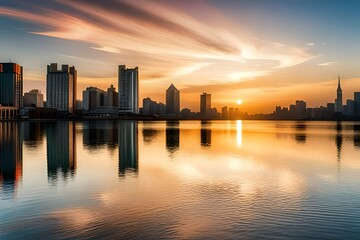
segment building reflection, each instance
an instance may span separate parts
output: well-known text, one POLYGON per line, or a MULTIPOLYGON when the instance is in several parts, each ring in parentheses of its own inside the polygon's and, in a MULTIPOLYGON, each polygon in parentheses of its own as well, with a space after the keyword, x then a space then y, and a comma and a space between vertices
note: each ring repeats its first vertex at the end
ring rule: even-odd
POLYGON ((0 122, 0 184, 2 191, 6 194, 14 194, 17 186, 22 177, 22 165, 23 159, 21 131, 21 125, 16 122, 0 122))
POLYGON ((115 121, 88 121, 83 123, 83 144, 84 148, 90 150, 94 150, 98 148, 106 147, 111 150, 115 150, 118 145, 118 123, 115 121))
POLYGON ((353 143, 354 143, 354 147, 356 148, 360 148, 360 125, 356 124, 353 125, 354 136, 353 143))
POLYGON ((126 172, 130 171, 131 172, 138 172, 138 125, 137 121, 133 121, 127 120, 129 121, 119 121, 119 133, 118 137, 119 147, 119 177, 124 176, 126 172))
POLYGON ((143 128, 142 132, 143 138, 143 142, 146 144, 150 144, 156 137, 160 132, 160 131, 156 129, 149 126, 147 126, 147 122, 143 122, 143 128))
POLYGON ((48 177, 49 181, 53 182, 57 182, 60 176, 65 180, 70 177, 74 177, 76 170, 76 144, 75 123, 70 121, 59 121, 55 122, 46 124, 47 148, 47 165, 48 177))
POLYGON ((166 148, 170 153, 174 153, 175 151, 179 149, 180 139, 180 132, 179 128, 180 122, 178 121, 167 121, 166 124, 166 148))
POLYGON ((201 127, 200 131, 201 139, 201 146, 206 147, 211 146, 211 122, 205 121, 201 121, 201 127))
POLYGON ((301 122, 299 122, 295 124, 295 139, 297 143, 301 144, 305 144, 306 142, 306 137, 307 139, 306 132, 306 124, 301 122))
POLYGON ((341 122, 337 122, 336 127, 336 134, 335 141, 337 152, 337 161, 340 161, 341 159, 341 151, 343 139, 342 132, 342 127, 341 122))
POLYGON ((26 122, 22 122, 23 127, 22 128, 23 132, 23 136, 24 144, 26 147, 33 148, 39 147, 43 142, 43 138, 45 133, 44 124, 40 123, 42 122, 38 122, 24 121, 26 122))

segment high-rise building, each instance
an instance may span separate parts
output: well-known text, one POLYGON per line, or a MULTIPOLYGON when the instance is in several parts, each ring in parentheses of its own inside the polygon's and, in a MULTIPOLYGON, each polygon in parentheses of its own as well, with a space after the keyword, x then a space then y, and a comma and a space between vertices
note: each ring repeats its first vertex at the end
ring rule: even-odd
POLYGON ((337 96, 337 97, 335 101, 335 112, 343 112, 343 108, 342 95, 342 91, 340 81, 340 75, 338 78, 337 96))
POLYGON ((3 106, 16 107, 18 108, 22 107, 23 84, 23 67, 15 63, 0 63, 0 105, 3 106))
POLYGON ((180 111, 180 92, 172 83, 166 91, 166 113, 169 114, 178 114, 180 111))
POLYGON ((74 114, 75 113, 76 99, 77 71, 74 66, 70 67, 67 65, 62 65, 61 70, 58 70, 57 63, 52 63, 47 66, 47 80, 46 84, 47 92, 47 101, 46 103, 48 108, 56 108, 58 112, 74 114))
POLYGON ((104 106, 105 98, 105 91, 100 89, 96 87, 89 87, 84 90, 83 93, 83 110, 85 111, 89 111, 97 109, 102 106, 104 106))
POLYGON ((125 65, 119 65, 118 74, 118 87, 119 91, 118 95, 119 113, 122 114, 139 114, 139 91, 138 70, 138 66, 133 69, 127 69, 125 65))
POLYGON ((301 100, 296 100, 295 107, 295 112, 296 118, 298 118, 302 119, 306 118, 306 102, 301 100))
POLYGON ((118 93, 116 91, 115 87, 111 84, 109 88, 107 90, 105 97, 105 105, 108 107, 118 108, 118 93))
POLYGON ((43 95, 40 90, 36 89, 33 89, 29 91, 30 92, 24 94, 23 101, 23 106, 26 107, 42 107, 44 106, 43 101, 43 95))
POLYGON ((224 119, 228 119, 229 117, 228 107, 227 106, 223 106, 225 107, 222 107, 222 118, 224 119))
POLYGON ((151 98, 148 97, 143 99, 143 109, 142 114, 145 115, 158 115, 165 114, 166 112, 166 108, 165 104, 164 104, 160 102, 153 101, 151 98))
POLYGON ((349 98, 346 102, 346 104, 343 110, 344 114, 344 115, 348 115, 349 116, 354 115, 354 101, 350 99, 349 98))
POLYGON ((354 114, 356 115, 360 115, 360 92, 354 92, 354 114))
POLYGON ((205 92, 201 95, 200 96, 200 113, 201 117, 209 117, 211 110, 211 96, 212 95, 205 92))

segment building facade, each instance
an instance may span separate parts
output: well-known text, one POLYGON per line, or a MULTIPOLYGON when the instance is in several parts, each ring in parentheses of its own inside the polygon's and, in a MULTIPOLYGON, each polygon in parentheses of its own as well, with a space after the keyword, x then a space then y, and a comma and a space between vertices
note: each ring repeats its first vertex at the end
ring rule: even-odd
POLYGON ((179 114, 180 110, 180 92, 172 83, 169 88, 166 91, 166 113, 169 114, 179 114))
POLYGON ((201 117, 209 117, 211 112, 211 96, 212 95, 205 92, 201 95, 200 96, 200 113, 201 117))
POLYGON ((337 96, 337 97, 335 101, 335 112, 343 112, 343 106, 342 95, 342 91, 340 81, 340 75, 338 78, 337 96))
POLYGON ((22 102, 23 88, 23 67, 15 63, 0 63, 0 105, 3 106, 21 108, 23 104, 22 102))
POLYGON ((138 66, 133 69, 127 69, 125 65, 119 65, 118 74, 118 85, 119 91, 118 95, 119 113, 122 114, 139 114, 139 91, 138 70, 138 66))
POLYGON ((43 95, 40 90, 36 89, 32 89, 27 93, 24 94, 23 101, 23 106, 26 107, 44 107, 43 99, 43 95))
POLYGON ((74 114, 76 105, 76 99, 77 71, 74 66, 70 67, 67 65, 62 65, 61 70, 58 70, 57 63, 52 63, 47 66, 47 80, 46 84, 47 94, 47 101, 46 103, 48 108, 56 108, 58 112, 74 114))

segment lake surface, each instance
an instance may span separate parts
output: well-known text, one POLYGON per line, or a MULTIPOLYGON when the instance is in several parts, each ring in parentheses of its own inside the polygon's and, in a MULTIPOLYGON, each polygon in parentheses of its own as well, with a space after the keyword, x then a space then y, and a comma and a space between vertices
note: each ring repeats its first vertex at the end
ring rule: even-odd
POLYGON ((360 239, 360 123, 347 122, 235 121, 214 121, 210 122, 190 121, 168 122, 106 121, 76 122, 45 122, 0 123, 0 239, 76 239, 80 238, 133 239, 290 239, 360 239))

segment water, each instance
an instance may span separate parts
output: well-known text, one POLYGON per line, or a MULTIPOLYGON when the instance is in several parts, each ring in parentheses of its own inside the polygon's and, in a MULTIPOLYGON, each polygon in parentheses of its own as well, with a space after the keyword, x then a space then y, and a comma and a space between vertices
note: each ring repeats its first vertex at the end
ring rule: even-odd
POLYGON ((111 121, 73 122, 40 122, 0 123, 0 239, 76 239, 80 238, 131 239, 274 239, 355 239, 360 237, 360 123, 263 121, 222 121, 204 122, 196 121, 162 122, 111 121))

